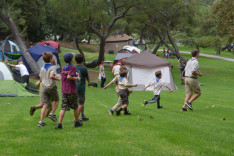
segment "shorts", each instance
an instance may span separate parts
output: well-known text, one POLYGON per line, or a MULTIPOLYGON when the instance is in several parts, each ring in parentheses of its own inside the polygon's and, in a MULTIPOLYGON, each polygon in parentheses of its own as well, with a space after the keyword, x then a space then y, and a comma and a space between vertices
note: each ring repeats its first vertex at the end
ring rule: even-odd
POLYGON ((85 101, 85 95, 79 95, 78 93, 78 101, 79 105, 84 105, 85 101))
POLYGON ((46 89, 42 88, 41 93, 41 97, 40 101, 41 99, 41 104, 49 104, 52 102, 50 101, 55 101, 59 100, 59 96, 57 90, 57 86, 55 86, 51 89, 46 89))
POLYGON ((129 91, 127 90, 120 90, 119 94, 122 101, 122 105, 127 104, 128 106, 129 102, 128 98, 129 94, 129 91))
POLYGON ((185 86, 186 96, 191 96, 194 94, 192 93, 201 94, 200 84, 199 83, 197 79, 186 77, 185 80, 185 86))
POLYGON ((74 110, 78 109, 78 97, 76 93, 72 94, 62 94, 62 106, 61 106, 62 108, 60 109, 68 111, 71 109, 75 109, 74 110))

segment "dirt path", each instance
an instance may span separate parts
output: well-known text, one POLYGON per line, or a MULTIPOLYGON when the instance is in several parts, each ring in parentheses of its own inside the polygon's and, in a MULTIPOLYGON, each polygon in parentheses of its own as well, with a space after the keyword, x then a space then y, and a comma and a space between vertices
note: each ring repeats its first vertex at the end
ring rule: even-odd
MULTIPOLYGON (((234 59, 224 57, 207 54, 201 53, 198 55, 210 58, 212 58, 224 60, 234 62, 234 59)), ((191 52, 180 51, 180 53, 191 54, 191 52)))

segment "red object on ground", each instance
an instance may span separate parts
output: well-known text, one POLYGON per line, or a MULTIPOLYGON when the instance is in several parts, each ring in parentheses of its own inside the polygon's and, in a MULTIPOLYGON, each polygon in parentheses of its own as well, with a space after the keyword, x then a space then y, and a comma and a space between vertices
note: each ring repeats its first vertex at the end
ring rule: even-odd
POLYGON ((60 46, 60 44, 54 41, 48 40, 50 41, 47 41, 39 42, 39 44, 43 45, 47 44, 45 45, 53 47, 57 49, 59 53, 61 53, 60 46))

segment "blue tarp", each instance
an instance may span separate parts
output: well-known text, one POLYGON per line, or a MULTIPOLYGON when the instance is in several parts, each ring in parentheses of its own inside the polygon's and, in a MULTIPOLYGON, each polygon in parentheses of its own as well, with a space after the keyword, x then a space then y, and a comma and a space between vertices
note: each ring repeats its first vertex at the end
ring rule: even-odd
MULTIPOLYGON (((29 52, 33 59, 37 62, 40 57, 41 57, 43 53, 47 52, 51 52, 56 56, 57 60, 57 64, 61 66, 59 58, 57 49, 53 47, 49 46, 39 45, 41 44, 36 44, 36 45, 28 49, 29 52)), ((29 72, 29 73, 33 73, 32 72, 29 66, 24 57, 22 57, 23 59, 24 64, 27 68, 29 72)))

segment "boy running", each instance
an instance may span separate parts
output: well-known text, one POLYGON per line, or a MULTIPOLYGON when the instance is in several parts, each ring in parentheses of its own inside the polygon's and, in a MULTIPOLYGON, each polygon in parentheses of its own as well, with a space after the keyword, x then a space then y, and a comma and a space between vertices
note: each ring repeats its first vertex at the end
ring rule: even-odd
POLYGON ((64 117, 66 111, 68 111, 71 109, 75 110, 74 111, 75 124, 75 128, 83 125, 83 123, 78 120, 79 115, 78 108, 78 103, 77 90, 75 82, 76 80, 80 81, 80 77, 78 76, 76 76, 76 68, 73 64, 72 66, 73 59, 73 55, 71 53, 67 53, 65 54, 64 55, 64 60, 66 64, 62 69, 61 76, 62 74, 62 106, 59 117, 59 122, 56 127, 56 129, 62 129, 62 121, 64 117))
POLYGON ((87 80, 89 84, 89 77, 87 68, 80 64, 83 62, 84 57, 80 54, 79 54, 75 56, 76 63, 77 63, 76 67, 76 71, 79 75, 80 79, 80 81, 76 81, 76 84, 78 96, 78 101, 79 105, 78 108, 79 114, 81 113, 80 121, 87 121, 90 119, 86 117, 85 116, 84 111, 85 95, 86 80, 87 80))
POLYGON ((129 83, 127 79, 127 73, 129 72, 125 71, 122 71, 120 74, 120 79, 118 84, 119 94, 120 97, 122 101, 122 106, 117 112, 116 110, 116 115, 119 116, 121 111, 124 110, 125 115, 129 114, 127 110, 127 109, 129 102, 128 97, 129 95, 132 91, 129 90, 129 88, 138 86, 136 85, 138 84, 129 84, 129 83))
POLYGON ((49 116, 52 120, 56 121, 56 115, 54 114, 58 105, 59 101, 59 96, 57 91, 56 80, 60 81, 60 77, 57 78, 55 77, 56 73, 56 67, 52 65, 53 61, 53 54, 50 52, 45 52, 43 55, 43 59, 45 63, 44 68, 43 66, 40 72, 40 80, 42 84, 41 93, 41 103, 43 106, 41 110, 41 119, 38 124, 38 127, 45 126, 44 119, 45 113, 47 108, 50 103, 50 101, 55 101, 52 108, 52 114, 51 112, 49 116))
POLYGON ((154 87, 153 91, 154 89, 153 93, 154 91, 154 98, 153 96, 152 100, 146 101, 144 101, 143 107, 147 104, 151 103, 155 103, 157 100, 157 108, 159 109, 164 107, 162 106, 160 106, 160 94, 163 86, 169 89, 171 93, 172 92, 174 91, 171 89, 170 88, 161 78, 162 76, 161 71, 157 71, 155 74, 156 78, 156 80, 151 82, 151 83, 144 88, 144 92, 149 86, 153 86, 154 87))

